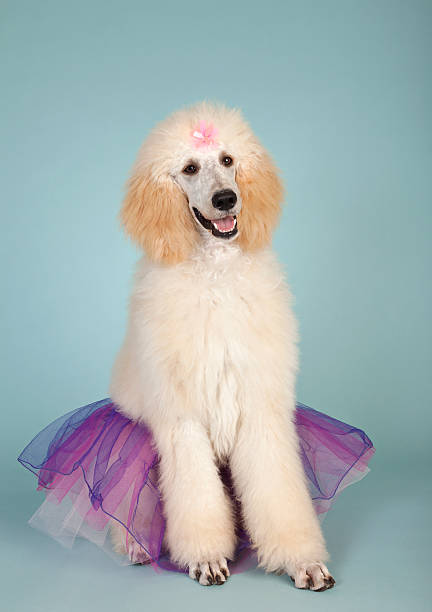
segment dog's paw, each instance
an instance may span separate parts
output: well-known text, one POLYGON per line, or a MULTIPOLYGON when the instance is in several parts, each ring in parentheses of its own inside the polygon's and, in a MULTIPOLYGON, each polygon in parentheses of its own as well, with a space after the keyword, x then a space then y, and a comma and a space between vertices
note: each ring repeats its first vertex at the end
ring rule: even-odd
POLYGON ((127 549, 127 551, 130 561, 134 564, 142 564, 142 565, 151 563, 151 558, 138 542, 134 538, 130 537, 129 538, 127 549))
POLYGON ((295 570, 291 578, 294 582, 296 587, 300 589, 307 589, 320 592, 331 588, 335 585, 335 581, 329 572, 328 568, 322 563, 312 563, 310 564, 300 564, 295 570))
POLYGON ((189 565, 189 576, 193 579, 199 582, 199 584, 206 586, 215 585, 220 585, 224 584, 230 575, 227 564, 226 559, 221 556, 217 561, 207 562, 197 562, 189 565))

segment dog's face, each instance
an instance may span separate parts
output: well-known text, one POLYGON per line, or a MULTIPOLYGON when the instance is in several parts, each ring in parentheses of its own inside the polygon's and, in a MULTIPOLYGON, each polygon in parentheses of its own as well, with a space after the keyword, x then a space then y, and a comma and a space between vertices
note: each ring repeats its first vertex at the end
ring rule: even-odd
POLYGON ((203 236, 219 241, 236 240, 242 250, 249 251, 262 248, 270 242, 272 232, 279 217, 283 190, 277 171, 270 158, 237 111, 204 103, 175 113, 152 131, 142 147, 128 184, 128 190, 122 208, 121 215, 126 231, 145 251, 152 260, 169 264, 176 264, 188 258, 203 236))
POLYGON ((197 151, 185 160, 181 170, 174 173, 172 178, 184 193, 187 199, 190 211, 201 233, 206 232, 211 234, 217 240, 233 240, 238 236, 237 217, 241 210, 241 194, 236 181, 236 169, 234 157, 228 152, 219 147, 215 149, 208 149, 197 151))

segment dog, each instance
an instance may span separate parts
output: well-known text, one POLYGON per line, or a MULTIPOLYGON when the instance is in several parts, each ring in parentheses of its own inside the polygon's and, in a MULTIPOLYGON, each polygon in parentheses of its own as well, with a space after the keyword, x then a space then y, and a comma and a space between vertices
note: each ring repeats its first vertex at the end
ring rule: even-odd
MULTIPOLYGON (((236 542, 233 505, 220 477, 220 466, 229 465, 236 497, 240 500, 243 521, 261 567, 269 572, 287 573, 298 588, 324 591, 335 584, 326 566, 326 546, 305 479, 294 422, 297 351, 297 324, 291 308, 291 297, 281 269, 269 243, 280 216, 283 191, 277 168, 238 111, 218 104, 202 103, 178 111, 154 128, 140 150, 129 181, 120 216, 127 234, 145 251, 135 275, 126 336, 113 370, 110 394, 124 415, 151 428, 160 459, 159 482, 166 521, 164 543, 172 560, 202 585, 224 584, 229 576, 227 561, 233 558, 236 542)), ((124 527, 112 526, 114 549, 130 556, 131 562, 149 562, 146 552, 129 536, 127 549, 124 527)))

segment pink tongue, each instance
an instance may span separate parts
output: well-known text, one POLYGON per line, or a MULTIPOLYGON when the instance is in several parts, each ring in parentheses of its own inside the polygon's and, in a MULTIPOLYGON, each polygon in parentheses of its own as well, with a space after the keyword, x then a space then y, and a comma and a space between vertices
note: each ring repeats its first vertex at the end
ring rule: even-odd
POLYGON ((217 229, 220 231, 229 231, 233 229, 234 225, 234 217, 232 216, 226 216, 225 218, 213 220, 214 225, 216 225, 217 229))

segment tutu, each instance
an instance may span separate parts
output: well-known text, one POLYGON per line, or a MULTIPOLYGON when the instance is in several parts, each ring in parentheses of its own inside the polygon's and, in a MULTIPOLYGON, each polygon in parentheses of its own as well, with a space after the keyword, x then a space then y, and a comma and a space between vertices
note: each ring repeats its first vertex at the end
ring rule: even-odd
MULTIPOLYGON (((45 531, 66 546, 71 546, 78 535, 86 538, 113 554, 108 536, 110 521, 115 520, 122 524, 149 555, 155 568, 180 571, 170 561, 162 547, 165 525, 161 498, 157 483, 158 458, 150 430, 143 425, 135 423, 121 414, 111 400, 107 399, 79 408, 57 419, 38 434, 22 452, 18 460, 38 477, 38 490, 43 489, 47 495, 44 502, 29 521, 31 525, 45 531)), ((369 470, 368 463, 374 451, 373 443, 363 431, 301 404, 296 404, 295 421, 300 441, 302 460, 316 512, 321 515, 327 512, 338 494, 348 485, 360 480, 369 470)), ((245 568, 245 559, 255 561, 247 535, 239 525, 236 558, 230 565, 230 570, 239 571, 245 568)), ((220 473, 234 499, 229 472, 226 468, 220 473)))

